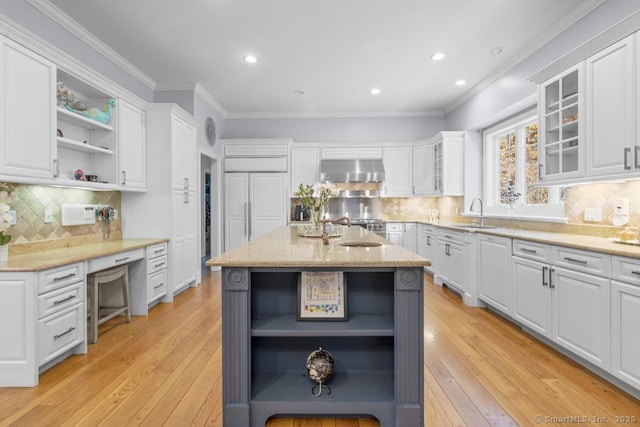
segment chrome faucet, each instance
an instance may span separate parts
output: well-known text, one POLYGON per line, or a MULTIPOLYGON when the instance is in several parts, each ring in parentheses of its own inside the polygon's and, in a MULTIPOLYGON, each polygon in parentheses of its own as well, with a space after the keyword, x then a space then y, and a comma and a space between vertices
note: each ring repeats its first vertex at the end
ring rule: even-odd
POLYGON ((352 226, 349 218, 345 216, 346 217, 342 217, 333 219, 324 219, 320 221, 322 224, 322 238, 323 244, 328 245, 329 243, 327 228, 327 223, 332 223, 344 220, 346 220, 347 226, 348 227, 352 226))
POLYGON ((476 200, 478 200, 480 204, 480 208, 479 225, 480 227, 484 227, 484 220, 483 203, 482 199, 479 197, 477 197, 472 200, 470 207, 470 211, 474 211, 473 207, 476 200))

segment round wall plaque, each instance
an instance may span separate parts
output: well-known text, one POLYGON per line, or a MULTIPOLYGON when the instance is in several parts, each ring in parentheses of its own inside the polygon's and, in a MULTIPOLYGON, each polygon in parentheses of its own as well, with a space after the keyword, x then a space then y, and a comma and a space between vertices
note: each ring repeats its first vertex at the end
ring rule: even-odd
POLYGON ((210 146, 214 146, 214 145, 216 141, 216 129, 214 120, 210 117, 208 117, 205 122, 205 133, 207 142, 210 146))

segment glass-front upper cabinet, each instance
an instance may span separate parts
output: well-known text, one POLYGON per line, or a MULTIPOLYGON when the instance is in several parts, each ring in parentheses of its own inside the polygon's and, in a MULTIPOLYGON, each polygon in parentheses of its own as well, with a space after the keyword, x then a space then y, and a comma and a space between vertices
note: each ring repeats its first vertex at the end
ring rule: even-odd
POLYGON ((539 179, 546 182, 559 181, 576 178, 584 176, 584 108, 584 63, 580 63, 539 86, 539 123, 540 127, 539 142, 539 179))

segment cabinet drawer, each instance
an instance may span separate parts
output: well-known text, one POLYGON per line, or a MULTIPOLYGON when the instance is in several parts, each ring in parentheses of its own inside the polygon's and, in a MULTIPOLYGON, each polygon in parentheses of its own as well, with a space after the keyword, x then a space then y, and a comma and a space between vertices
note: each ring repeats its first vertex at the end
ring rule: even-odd
POLYGON ((163 296, 167 293, 167 271, 168 270, 164 269, 148 275, 147 283, 148 289, 148 304, 155 300, 163 296))
POLYGON ((550 262, 550 246, 545 244, 523 240, 514 239, 513 242, 512 254, 518 256, 525 258, 539 261, 544 262, 550 262))
POLYGON ((157 271, 164 269, 166 269, 168 265, 167 262, 167 255, 166 255, 152 259, 147 260, 147 274, 151 274, 157 271))
POLYGON ((84 300, 84 281, 82 281, 60 289, 38 296, 38 318, 40 319, 65 309, 84 300))
POLYGON ((446 228, 439 228, 437 234, 439 239, 442 240, 463 244, 465 244, 465 240, 466 232, 460 232, 456 231, 446 228))
POLYGON ((640 259, 636 259, 617 256, 612 256, 612 279, 619 280, 631 284, 640 286, 640 259))
POLYGON ((552 250, 553 253, 554 265, 560 266, 574 270, 594 274, 600 276, 609 277, 611 269, 611 256, 606 254, 554 246, 552 250))
POLYGON ((402 223, 387 223, 386 226, 387 231, 404 231, 404 224, 402 223))
POLYGON ((151 245, 147 247, 147 257, 148 259, 152 259, 157 257, 162 256, 167 254, 167 244, 168 243, 165 242, 154 245, 151 245))
POLYGON ((436 234, 437 231, 436 226, 428 224, 421 224, 421 226, 423 233, 432 234, 436 234))
POLYGON ((61 312, 43 319, 39 321, 39 366, 49 361, 85 340, 86 334, 85 329, 86 319, 85 321, 86 314, 85 305, 80 303, 61 312))
POLYGON ((72 283, 80 281, 84 281, 84 268, 83 263, 76 263, 42 271, 38 273, 38 294, 40 294, 64 287, 72 283))
POLYGON ((89 261, 88 273, 91 273, 109 268, 124 264, 140 259, 144 259, 144 251, 143 247, 138 249, 132 250, 94 259, 89 261))

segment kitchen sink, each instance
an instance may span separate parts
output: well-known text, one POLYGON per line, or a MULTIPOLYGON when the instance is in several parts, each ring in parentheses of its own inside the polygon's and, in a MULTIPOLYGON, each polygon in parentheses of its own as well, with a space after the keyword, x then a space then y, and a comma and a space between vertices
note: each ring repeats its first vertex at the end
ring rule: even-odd
POLYGON ((375 247, 382 246, 382 243, 370 241, 345 241, 347 242, 342 242, 338 243, 339 246, 352 247, 375 247))

